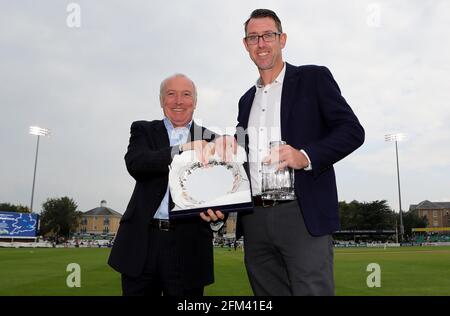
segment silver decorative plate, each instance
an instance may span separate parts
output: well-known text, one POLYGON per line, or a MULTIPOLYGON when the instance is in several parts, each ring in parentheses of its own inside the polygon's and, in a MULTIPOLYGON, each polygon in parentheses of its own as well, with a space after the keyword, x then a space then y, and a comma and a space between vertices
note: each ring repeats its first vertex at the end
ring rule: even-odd
POLYGON ((201 206, 207 202, 226 195, 236 192, 242 180, 239 165, 235 163, 229 163, 213 161, 206 166, 204 166, 198 161, 180 169, 178 173, 179 177, 179 185, 181 189, 182 198, 186 204, 201 206))

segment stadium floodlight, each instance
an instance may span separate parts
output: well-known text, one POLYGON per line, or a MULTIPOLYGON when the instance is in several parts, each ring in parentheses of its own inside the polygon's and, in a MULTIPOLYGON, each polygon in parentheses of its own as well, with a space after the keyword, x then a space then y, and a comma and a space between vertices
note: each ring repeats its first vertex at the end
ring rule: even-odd
POLYGON ((402 213, 401 196, 400 178, 399 169, 398 148, 398 142, 406 139, 406 134, 400 133, 395 133, 391 134, 386 134, 385 137, 385 141, 390 142, 395 142, 396 157, 397 173, 398 190, 399 202, 399 206, 400 228, 400 233, 401 241, 403 241, 404 228, 403 223, 402 213))
POLYGON ((30 126, 29 131, 30 134, 38 136, 48 136, 50 133, 51 132, 47 129, 36 126, 30 126))
POLYGON ((395 133, 391 134, 386 134, 385 137, 385 141, 402 141, 406 139, 406 134, 402 133, 395 133))
POLYGON ((39 146, 40 135, 41 136, 49 136, 51 132, 47 129, 36 126, 30 126, 29 130, 29 134, 37 136, 37 142, 35 160, 34 170, 33 179, 32 190, 30 207, 30 211, 33 212, 33 202, 34 198, 35 182, 37 165, 39 146))

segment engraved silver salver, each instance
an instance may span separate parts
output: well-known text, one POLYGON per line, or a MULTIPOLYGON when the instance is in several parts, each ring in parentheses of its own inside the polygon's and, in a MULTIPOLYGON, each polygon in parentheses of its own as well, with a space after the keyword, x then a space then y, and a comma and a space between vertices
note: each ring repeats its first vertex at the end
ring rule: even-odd
POLYGON ((248 178, 243 165, 246 160, 245 150, 241 147, 238 147, 238 153, 233 157, 233 161, 228 162, 220 161, 218 157, 214 157, 205 165, 201 164, 196 155, 195 151, 186 151, 179 155, 175 156, 170 166, 169 177, 169 187, 171 196, 175 206, 169 213, 171 217, 184 216, 197 214, 210 208, 215 210, 230 211, 238 211, 252 207, 250 186, 248 178))

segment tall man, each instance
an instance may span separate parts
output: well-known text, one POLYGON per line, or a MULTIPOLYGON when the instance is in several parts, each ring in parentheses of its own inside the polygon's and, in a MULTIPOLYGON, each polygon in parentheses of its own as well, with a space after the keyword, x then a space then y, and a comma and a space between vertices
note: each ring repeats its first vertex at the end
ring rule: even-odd
MULTIPOLYGON (((259 72, 259 80, 240 98, 236 140, 247 148, 254 206, 253 213, 238 215, 237 238, 244 234, 245 264, 254 295, 334 295, 332 233, 339 229, 338 204, 337 190, 333 165, 363 144, 364 131, 353 111, 341 95, 338 85, 327 68, 313 65, 296 67, 284 62, 282 56, 282 49, 286 46, 287 36, 283 31, 280 20, 272 10, 256 9, 245 23, 244 46, 259 72), (294 169, 296 201, 273 201, 261 199, 261 161, 278 162, 280 168, 287 166, 294 169), (269 152, 268 141, 282 140, 287 143, 269 152)), ((228 148, 236 147, 236 142, 228 137, 223 137, 216 140, 214 149, 219 151, 219 155, 229 155, 228 148)))
POLYGON ((214 137, 213 133, 198 125, 192 120, 197 98, 195 85, 189 78, 179 73, 164 80, 160 88, 160 102, 165 116, 163 120, 147 121, 136 121, 131 126, 131 136, 125 159, 128 172, 136 181, 135 189, 121 222, 108 263, 122 274, 122 283, 123 295, 143 295, 198 296, 203 295, 204 286, 214 282, 213 269, 212 225, 206 223, 224 218, 222 212, 203 214, 199 217, 175 220, 169 220, 169 211, 173 206, 168 186, 168 167, 175 155, 188 150, 196 150, 200 155, 207 142, 214 137))

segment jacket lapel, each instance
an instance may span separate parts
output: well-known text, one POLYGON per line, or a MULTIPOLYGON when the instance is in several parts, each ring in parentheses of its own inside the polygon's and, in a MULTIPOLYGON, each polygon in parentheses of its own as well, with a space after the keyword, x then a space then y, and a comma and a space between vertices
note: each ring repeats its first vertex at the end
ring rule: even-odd
POLYGON ((157 148, 166 148, 170 146, 170 143, 168 134, 164 124, 163 120, 159 121, 158 121, 156 125, 154 125, 154 132, 153 130, 154 135, 158 135, 158 137, 154 138, 152 138, 156 141, 157 148))
POLYGON ((192 121, 189 134, 187 141, 188 142, 192 141, 199 140, 203 139, 203 128, 195 123, 195 121, 192 121))
POLYGON ((242 127, 246 130, 248 126, 248 122, 251 109, 254 99, 256 91, 256 87, 254 86, 253 86, 246 95, 246 96, 242 103, 242 108, 240 109, 243 120, 242 121, 243 126, 242 127))
POLYGON ((293 102, 293 98, 295 95, 295 89, 297 77, 294 76, 296 67, 286 63, 286 72, 285 77, 283 82, 283 86, 281 100, 281 134, 282 140, 286 140, 288 131, 288 121, 289 115, 293 102))

